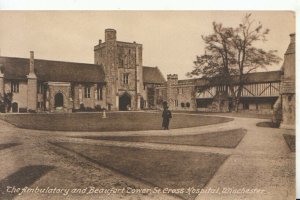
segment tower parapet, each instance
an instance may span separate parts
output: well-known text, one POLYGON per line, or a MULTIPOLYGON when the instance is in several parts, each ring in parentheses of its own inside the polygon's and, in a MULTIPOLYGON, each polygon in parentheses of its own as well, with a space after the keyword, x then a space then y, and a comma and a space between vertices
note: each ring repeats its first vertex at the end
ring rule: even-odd
POLYGON ((167 83, 169 84, 173 84, 171 85, 176 84, 178 83, 178 74, 168 74, 167 77, 167 83))
POLYGON ((117 37, 116 36, 117 33, 115 29, 105 29, 105 42, 112 41, 116 41, 117 37))

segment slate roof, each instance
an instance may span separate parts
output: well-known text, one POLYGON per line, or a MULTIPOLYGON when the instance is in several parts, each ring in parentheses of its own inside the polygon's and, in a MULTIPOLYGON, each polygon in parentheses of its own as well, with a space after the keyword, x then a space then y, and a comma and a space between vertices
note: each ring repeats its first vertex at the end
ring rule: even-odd
MULTIPOLYGON (((55 61, 35 59, 34 62, 35 70, 38 80, 45 81, 70 82, 104 82, 105 78, 105 74, 102 66, 93 64, 77 63, 69 62, 55 61)), ((28 75, 29 71, 29 59, 27 58, 3 57, 0 57, 0 64, 2 64, 4 69, 4 75, 6 79, 26 79, 26 75, 28 75)))
POLYGON ((143 82, 146 83, 162 84, 166 82, 166 81, 160 70, 156 67, 153 67, 143 66, 143 82))

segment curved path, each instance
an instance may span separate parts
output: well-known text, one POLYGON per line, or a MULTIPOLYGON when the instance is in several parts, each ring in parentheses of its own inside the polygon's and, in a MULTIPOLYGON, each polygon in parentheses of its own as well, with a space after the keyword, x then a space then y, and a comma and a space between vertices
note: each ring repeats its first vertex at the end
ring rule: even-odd
MULTIPOLYGON (((257 127, 256 123, 267 120, 263 119, 233 117, 234 121, 213 125, 164 131, 150 131, 118 132, 57 132, 20 129, 0 120, 0 136, 1 144, 10 143, 22 143, 0 151, 0 181, 6 178, 11 174, 13 174, 22 167, 30 165, 47 165, 56 167, 34 182, 32 186, 42 186, 46 187, 50 185, 63 188, 67 186, 70 188, 80 188, 84 185, 93 185, 99 187, 106 187, 110 188, 122 185, 126 186, 147 187, 147 185, 138 181, 114 172, 110 170, 92 163, 83 158, 69 152, 65 152, 59 148, 49 143, 66 141, 78 143, 137 147, 141 148, 162 149, 178 151, 209 152, 230 155, 229 157, 216 173, 196 199, 200 200, 205 199, 220 199, 224 200, 231 199, 295 199, 295 153, 291 153, 281 134, 288 132, 287 130, 257 127), (108 141, 92 140, 68 137, 66 136, 105 135, 165 135, 190 135, 242 128, 248 131, 238 146, 234 149, 211 147, 180 145, 128 142, 108 141), (213 193, 216 189, 218 193, 213 193), (248 193, 244 192, 248 189, 248 193)), ((123 196, 117 194, 108 196, 94 196, 98 199, 176 199, 176 197, 165 195, 143 195, 139 194, 123 196)), ((13 196, 17 199, 40 199, 42 196, 26 195, 13 196)), ((93 199, 92 196, 72 196, 72 199, 93 199)), ((61 199, 61 194, 48 196, 48 199, 61 199)))

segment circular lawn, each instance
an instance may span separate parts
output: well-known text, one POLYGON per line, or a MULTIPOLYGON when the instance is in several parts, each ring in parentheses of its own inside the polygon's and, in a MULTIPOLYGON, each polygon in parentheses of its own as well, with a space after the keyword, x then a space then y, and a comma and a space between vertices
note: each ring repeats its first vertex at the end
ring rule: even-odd
MULTIPOLYGON (((48 114, 44 113, 38 114, 11 114, 1 115, 0 118, 16 126, 21 128, 42 130, 63 131, 129 131, 152 130, 161 130, 162 118, 161 113, 139 112, 107 112, 107 118, 102 118, 102 113, 68 113, 48 114)), ((228 122, 234 120, 230 118, 212 116, 195 115, 185 114, 178 114, 174 113, 169 126, 170 129, 193 127, 228 122)))

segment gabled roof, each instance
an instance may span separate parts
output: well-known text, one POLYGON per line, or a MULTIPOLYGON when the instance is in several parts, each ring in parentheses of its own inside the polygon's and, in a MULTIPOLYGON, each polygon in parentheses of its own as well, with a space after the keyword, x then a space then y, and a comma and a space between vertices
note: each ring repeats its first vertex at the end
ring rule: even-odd
MULTIPOLYGON (((35 71, 38 80, 45 81, 70 82, 104 82, 105 78, 105 74, 102 66, 93 64, 78 63, 58 61, 42 60, 38 59, 34 59, 34 63, 35 71)), ((26 79, 29 72, 29 59, 27 58, 3 57, 0 57, 0 64, 2 64, 4 68, 4 75, 6 79, 26 79)))
POLYGON ((166 82, 166 81, 160 70, 156 67, 151 67, 143 66, 143 82, 146 83, 162 84, 166 82))

